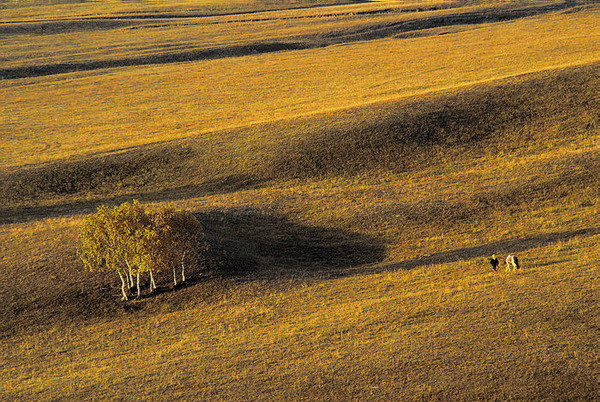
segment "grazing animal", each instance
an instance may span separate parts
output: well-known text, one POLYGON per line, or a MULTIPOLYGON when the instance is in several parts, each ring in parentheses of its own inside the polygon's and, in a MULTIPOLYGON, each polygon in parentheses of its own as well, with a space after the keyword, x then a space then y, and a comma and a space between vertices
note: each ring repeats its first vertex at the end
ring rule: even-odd
POLYGON ((506 261, 506 272, 515 271, 520 268, 518 257, 515 255, 511 254, 507 256, 506 261))
POLYGON ((492 256, 489 261, 491 265, 493 270, 496 271, 499 265, 499 261, 496 255, 492 255, 492 256))

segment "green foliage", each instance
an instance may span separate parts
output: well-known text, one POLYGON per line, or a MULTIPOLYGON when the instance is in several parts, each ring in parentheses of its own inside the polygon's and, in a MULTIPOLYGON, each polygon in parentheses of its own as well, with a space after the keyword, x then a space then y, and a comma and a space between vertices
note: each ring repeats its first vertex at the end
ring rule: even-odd
POLYGON ((133 276, 137 278, 137 295, 140 296, 139 278, 141 274, 149 273, 151 282, 150 287, 151 292, 155 287, 153 273, 163 271, 169 268, 173 269, 175 286, 177 283, 176 268, 181 267, 182 281, 185 281, 185 267, 204 262, 204 255, 207 249, 203 230, 201 225, 191 213, 177 210, 167 206, 154 211, 147 211, 137 200, 112 208, 101 206, 96 213, 85 218, 81 225, 80 237, 81 243, 77 252, 87 270, 94 271, 98 270, 115 273, 121 278, 123 299, 128 300, 126 286, 133 287, 133 276))

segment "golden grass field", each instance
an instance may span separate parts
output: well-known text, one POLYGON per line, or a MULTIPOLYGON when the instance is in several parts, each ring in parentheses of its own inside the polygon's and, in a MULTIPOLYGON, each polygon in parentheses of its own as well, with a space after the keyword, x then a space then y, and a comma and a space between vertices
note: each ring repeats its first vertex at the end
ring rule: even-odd
POLYGON ((189 0, 168 2, 0 2, 0 271, 0 400, 96 399, 307 400, 600 400, 598 265, 600 261, 599 177, 600 7, 590 1, 328 1, 189 0), (192 211, 203 224, 219 265, 208 273, 195 272, 186 286, 171 290, 168 275, 161 276, 158 295, 121 303, 115 277, 85 272, 76 254, 78 223, 100 204, 112 205, 135 198, 150 205, 167 204, 192 211), (491 272, 487 258, 517 253, 524 268, 515 273, 491 272))

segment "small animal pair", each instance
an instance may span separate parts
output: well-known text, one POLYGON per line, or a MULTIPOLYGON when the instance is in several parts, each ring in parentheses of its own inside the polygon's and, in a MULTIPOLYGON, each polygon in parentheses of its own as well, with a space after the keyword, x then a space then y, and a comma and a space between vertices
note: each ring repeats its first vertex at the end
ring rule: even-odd
MULTIPOLYGON (((505 270, 506 272, 515 271, 520 268, 519 261, 517 256, 513 254, 509 254, 506 259, 506 266, 505 270)), ((496 255, 493 255, 490 259, 489 261, 494 271, 497 271, 498 267, 500 263, 499 260, 496 255)))

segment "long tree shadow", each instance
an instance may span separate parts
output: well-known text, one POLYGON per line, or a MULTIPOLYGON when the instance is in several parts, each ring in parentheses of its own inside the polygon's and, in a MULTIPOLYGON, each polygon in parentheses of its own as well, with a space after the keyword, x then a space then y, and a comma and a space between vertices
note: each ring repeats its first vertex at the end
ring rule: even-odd
POLYGON ((268 214, 257 210, 235 209, 226 211, 197 212, 196 216, 205 227, 207 238, 220 264, 217 274, 244 277, 248 279, 320 278, 318 279, 345 277, 358 274, 368 274, 399 270, 409 270, 423 266, 448 263, 499 254, 517 253, 580 236, 592 236, 600 233, 599 227, 548 233, 530 237, 499 241, 481 245, 440 252, 400 262, 382 265, 386 255, 385 243, 378 238, 342 230, 304 225, 294 222, 283 216, 268 214))
POLYGON ((376 263, 384 260, 386 252, 383 242, 376 238, 338 229, 310 226, 294 222, 285 217, 250 209, 235 209, 224 211, 200 212, 195 214, 205 228, 207 239, 218 261, 220 274, 264 279, 308 277, 321 277, 331 272, 359 265, 376 263))
MULTIPOLYGON (((199 296, 204 300, 217 296, 221 287, 224 293, 230 284, 210 280, 216 277, 231 277, 249 281, 261 280, 274 281, 281 279, 319 280, 412 269, 428 265, 449 263, 497 254, 516 253, 581 236, 592 236, 600 233, 600 227, 549 233, 446 251, 391 264, 382 264, 386 256, 385 244, 381 239, 338 229, 312 226, 292 221, 287 217, 261 210, 249 209, 232 209, 221 211, 197 212, 196 216, 204 225, 208 241, 216 261, 220 263, 211 273, 191 269, 185 286, 173 288, 170 281, 170 273, 160 276, 159 292, 138 302, 130 303, 119 303, 115 288, 106 284, 114 281, 113 277, 96 274, 103 287, 83 291, 76 283, 38 295, 14 294, 0 304, 5 323, 0 326, 0 339, 20 333, 42 330, 52 323, 72 323, 100 317, 112 317, 119 314, 128 314, 143 310, 150 314, 160 311, 164 304, 173 309, 182 309, 193 305, 199 296)), ((78 264, 75 255, 62 255, 57 264, 65 265, 64 274, 70 272, 67 268, 78 264)))
MULTIPOLYGON (((62 287, 52 287, 38 295, 28 294, 27 290, 19 290, 7 299, 0 294, 0 313, 6 319, 0 325, 0 339, 22 333, 43 330, 53 323, 69 323, 144 311, 148 314, 160 312, 163 307, 176 310, 183 309, 195 304, 197 299, 208 300, 225 292, 232 284, 228 279, 247 281, 264 280, 322 278, 358 265, 379 263, 385 259, 385 246, 379 239, 338 229, 311 226, 291 221, 287 217, 256 209, 231 209, 222 211, 199 212, 195 214, 204 226, 210 247, 208 271, 201 267, 188 267, 186 283, 173 286, 171 271, 156 274, 158 289, 153 294, 148 294, 148 278, 145 274, 142 279, 142 297, 138 300, 132 295, 131 302, 119 302, 118 281, 113 274, 99 272, 86 274, 88 283, 101 283, 102 287, 82 289, 77 280, 62 287)), ((59 256, 56 271, 68 275, 71 267, 80 265, 77 257, 73 254, 59 256)))
POLYGON ((518 253, 530 249, 544 246, 553 243, 570 239, 579 236, 592 236, 600 233, 600 227, 592 227, 583 229, 559 232, 553 232, 531 237, 495 242, 482 245, 440 252, 425 256, 388 265, 382 268, 378 268, 377 271, 401 270, 410 270, 422 266, 438 264, 449 263, 497 254, 499 255, 511 253, 518 253))

